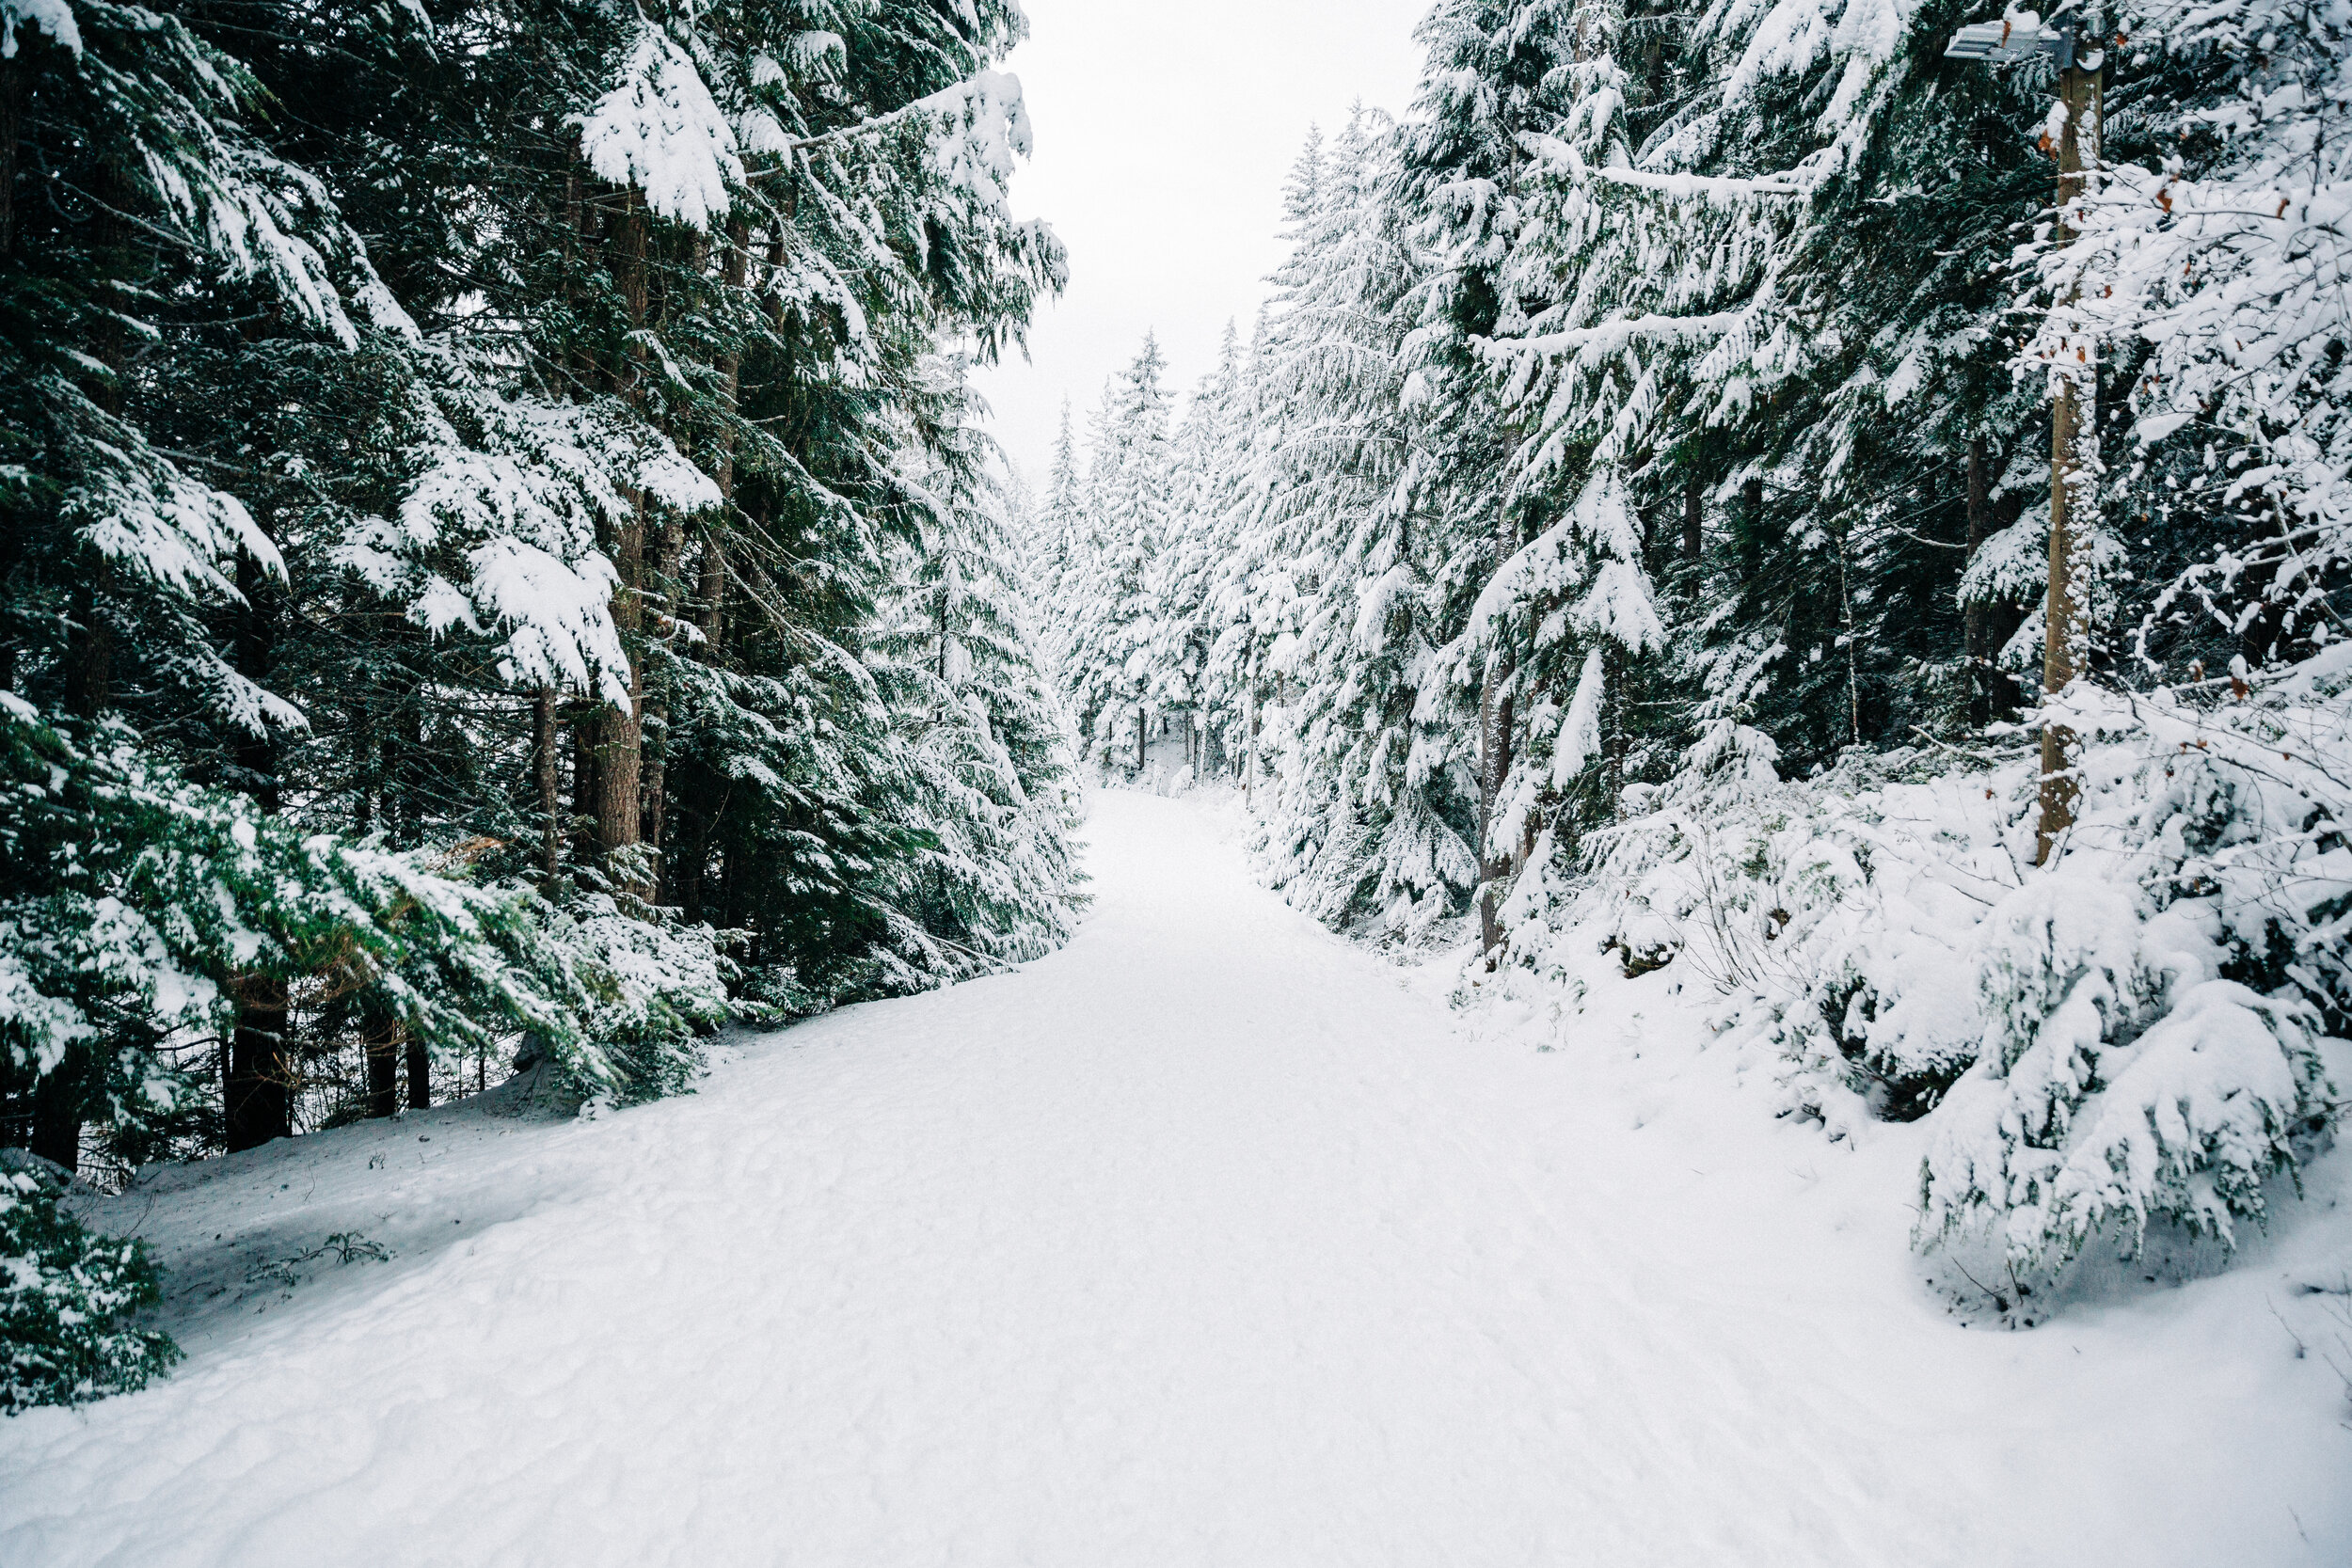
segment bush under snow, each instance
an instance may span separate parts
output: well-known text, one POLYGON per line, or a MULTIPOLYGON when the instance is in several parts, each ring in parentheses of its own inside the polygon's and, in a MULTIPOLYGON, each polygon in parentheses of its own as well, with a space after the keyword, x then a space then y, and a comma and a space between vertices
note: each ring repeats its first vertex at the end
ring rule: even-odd
POLYGON ((1720 1027, 1778 1054, 1788 1111, 1819 1118, 1834 1137, 1855 1136, 1870 1120, 1931 1118, 1936 1132, 1920 1174, 1923 1241, 1983 1227, 2019 1272, 2060 1270, 2105 1232, 2132 1251, 2157 1219, 2233 1244, 2241 1222, 2265 1220, 2268 1188, 2326 1135, 2339 1104, 2323 1056, 2352 1005, 2352 660, 2337 656, 2240 701, 2081 691, 2073 718, 2086 738, 2080 818, 2053 866, 2033 866, 2034 759, 1854 752, 1833 773, 1798 784, 1775 777, 1763 738, 1721 725, 1678 782, 1581 846, 1581 875, 1546 869, 1518 890, 1518 962, 1557 972, 1577 944, 1616 947, 1630 972, 1676 962, 1724 993, 1720 1027))

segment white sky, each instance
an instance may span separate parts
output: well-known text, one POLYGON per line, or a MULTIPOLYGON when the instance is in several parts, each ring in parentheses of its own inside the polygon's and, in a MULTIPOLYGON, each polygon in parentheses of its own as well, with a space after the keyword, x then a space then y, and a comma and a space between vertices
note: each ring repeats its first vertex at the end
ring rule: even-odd
POLYGON ((1049 220, 1070 250, 1072 281, 1066 295, 1041 308, 1026 363, 1017 356, 977 379, 994 410, 993 430, 1019 468, 1041 484, 1065 393, 1072 400, 1079 432, 1106 375, 1132 360, 1147 329, 1155 330, 1170 362, 1170 388, 1182 394, 1212 366, 1226 320, 1234 319, 1245 338, 1282 249, 1276 239, 1281 185, 1311 122, 1334 131, 1356 99, 1400 114, 1407 107, 1421 59, 1410 36, 1431 0, 1024 0, 1032 34, 1006 67, 1020 76, 1035 130, 1036 156, 1014 180, 1015 212, 1049 220))

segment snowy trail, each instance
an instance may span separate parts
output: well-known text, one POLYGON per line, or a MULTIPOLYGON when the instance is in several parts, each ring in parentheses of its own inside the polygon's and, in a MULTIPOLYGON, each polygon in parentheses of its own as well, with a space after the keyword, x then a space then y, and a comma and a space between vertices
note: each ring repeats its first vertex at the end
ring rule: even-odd
POLYGON ((2269 1422, 2274 1402, 2308 1388, 2204 1354, 2247 1314, 2180 1293, 2023 1336, 1956 1330, 1900 1250, 1902 1216, 1824 1173, 1846 1156, 1746 1105, 1692 1111, 1668 1134, 1621 1069, 1677 1019, 1595 1010, 1592 1063, 1462 1037, 1444 1009, 1256 889, 1207 815, 1177 803, 1109 794, 1091 825, 1097 911, 1069 951, 1008 977, 840 1014, 751 1046, 693 1097, 590 1122, 523 1128, 416 1179, 412 1207, 451 1206, 453 1240, 199 1337, 190 1364, 149 1394, 0 1423, 0 1563, 42 1564, 2247 1564, 2345 1560, 2351 1446, 2269 1422))

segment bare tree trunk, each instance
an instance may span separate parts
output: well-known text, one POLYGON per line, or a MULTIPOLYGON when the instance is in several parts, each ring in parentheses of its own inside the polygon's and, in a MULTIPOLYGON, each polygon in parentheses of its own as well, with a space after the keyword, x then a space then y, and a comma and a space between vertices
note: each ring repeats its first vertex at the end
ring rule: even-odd
POLYGON ((72 597, 73 618, 69 628, 64 699, 68 713, 89 721, 98 718, 110 705, 112 637, 102 599, 111 575, 111 562, 96 550, 85 550, 72 597))
POLYGON ((367 1116, 372 1118, 390 1118, 398 1110, 397 1075, 401 1025, 398 1015, 379 1001, 371 1000, 361 1006, 361 1035, 367 1084, 367 1116))
POLYGON ((541 685, 533 698, 533 770, 539 814, 542 819, 542 869, 544 880, 551 885, 560 869, 563 834, 559 789, 557 695, 553 686, 541 685))
POLYGON ((430 1078, 430 1053, 426 1040, 413 1030, 406 1037, 405 1056, 408 1107, 415 1110, 428 1109, 433 1104, 430 1078))
POLYGON ((1603 655, 1605 689, 1609 710, 1609 732, 1606 742, 1607 755, 1607 783, 1613 819, 1621 819, 1625 783, 1623 774, 1629 742, 1625 722, 1625 658, 1614 642, 1607 644, 1603 655))
POLYGON ((231 1153, 291 1135, 293 1086, 289 997, 285 981, 268 974, 246 975, 238 988, 238 1016, 231 1040, 229 1079, 225 1091, 227 1147, 231 1153))
MULTIPOLYGON (((231 1046, 231 1080, 228 1087, 228 1144, 231 1152, 292 1134, 293 1090, 298 1075, 293 1054, 288 986, 280 976, 253 973, 236 986, 239 1013, 231 1046)), ((243 599, 233 647, 234 662, 241 675, 264 686, 273 674, 276 627, 261 563, 247 552, 239 552, 236 582, 243 599)), ((276 816, 280 809, 277 747, 272 735, 240 731, 233 745, 243 788, 264 816, 276 816)))
POLYGON ((1249 659, 1244 695, 1246 707, 1247 751, 1244 766, 1245 808, 1254 810, 1254 786, 1258 771, 1262 718, 1258 696, 1258 676, 1254 645, 1249 659))
POLYGON ((36 48, 37 30, 21 26, 14 34, 19 48, 7 57, 0 57, 0 261, 8 259, 12 245, 13 193, 16 176, 23 114, 25 103, 27 65, 23 56, 36 48))
MULTIPOLYGON (((644 693, 642 655, 632 652, 626 706, 599 696, 596 707, 596 827, 598 848, 606 857, 640 842, 642 832, 641 764, 644 693)), ((612 601, 612 615, 626 646, 634 647, 644 627, 640 589, 643 578, 643 499, 622 529, 616 554, 621 581, 612 601)))
MULTIPOLYGON (((1500 842, 1498 816, 1502 791, 1511 770, 1514 715, 1510 684, 1515 672, 1515 651, 1506 629, 1496 632, 1486 668, 1481 695, 1480 743, 1480 829, 1482 886, 1479 902, 1482 945, 1490 971, 1496 963, 1505 937, 1500 919, 1499 883, 1511 873, 1510 845, 1500 842)), ((1517 547, 1507 509, 1498 517, 1493 569, 1499 572, 1517 547)))
POLYGON ((1703 553, 1703 499, 1701 483, 1694 476, 1686 480, 1682 520, 1681 555, 1684 562, 1696 562, 1703 553))
MULTIPOLYGON (((573 759, 570 816, 583 823, 594 824, 599 793, 596 749, 601 720, 596 700, 591 700, 571 721, 573 759)), ((581 831, 575 853, 581 862, 593 861, 596 849, 592 825, 581 831)))
MULTIPOLYGON (((113 637, 105 602, 113 567, 107 556, 84 545, 76 550, 63 677, 65 710, 82 720, 95 721, 110 708, 113 637)), ((90 1071, 84 1052, 71 1049, 56 1068, 35 1080, 30 1148, 69 1171, 77 1170, 90 1071)), ((27 92, 26 67, 21 59, 0 60, 0 135, 7 156, 0 174, 0 257, 6 256, 12 242, 12 197, 21 122, 27 92)), ((119 373, 128 357, 125 330, 118 318, 101 311, 90 335, 90 356, 108 372, 91 388, 91 401, 109 413, 119 413, 121 403, 119 373)), ((119 245, 119 221, 101 212, 91 236, 103 253, 119 245)), ((20 47, 32 48, 31 29, 19 29, 20 47)), ((14 648, 8 648, 9 686, 14 686, 14 648)))
MULTIPOLYGON (((16 692, 20 651, 16 636, 4 626, 0 626, 0 691, 16 692)), ((0 593, 9 593, 8 586, 22 557, 22 542, 16 530, 0 531, 0 593)))
MULTIPOLYGON (((731 345, 721 360, 723 411, 728 418, 720 430, 714 477, 723 500, 717 514, 704 526, 695 610, 697 627, 702 635, 702 658, 715 663, 723 619, 725 578, 723 538, 735 501, 739 434, 732 421, 739 395, 741 361, 739 347, 731 345)), ((748 277, 749 230, 739 219, 729 227, 722 279, 729 292, 742 289, 748 277)))
POLYGON ((29 1144, 30 1151, 72 1173, 78 1170, 83 1126, 85 1064, 82 1052, 71 1049, 63 1061, 35 1083, 29 1144))
POLYGON ((1743 483, 1741 494, 1741 565, 1743 581, 1752 583, 1762 575, 1764 564, 1763 512, 1764 485, 1761 478, 1752 478, 1743 483))
MULTIPOLYGON (((658 852, 663 847, 667 800, 667 763, 669 699, 667 675, 648 684, 644 735, 650 735, 650 742, 644 741, 642 784, 642 840, 658 852)), ((684 534, 682 518, 673 512, 665 517, 652 576, 659 605, 655 634, 665 647, 675 651, 680 603, 676 585, 683 557, 684 534)))
MULTIPOLYGON (((1988 635, 1988 609, 1983 603, 1972 601, 1964 607, 1964 647, 1968 683, 1968 710, 1971 726, 1981 729, 1991 721, 1992 674, 1988 635)), ((1967 560, 1972 563, 1991 532, 1990 482, 1987 445, 1984 436, 1977 436, 1969 442, 1966 473, 1968 545, 1967 560)))
MULTIPOLYGON (((644 687, 642 639, 644 625, 645 499, 642 493, 628 492, 630 509, 614 540, 612 553, 619 578, 612 603, 612 616, 630 661, 628 705, 598 703, 596 816, 597 846, 611 865, 616 852, 642 842, 642 772, 644 687)), ((641 196, 632 186, 623 192, 624 212, 612 253, 612 269, 633 329, 644 325, 648 293, 649 220, 641 196)), ((633 399, 640 393, 642 350, 633 344, 620 364, 618 392, 633 399)), ((641 892, 632 874, 614 879, 631 890, 641 892)))

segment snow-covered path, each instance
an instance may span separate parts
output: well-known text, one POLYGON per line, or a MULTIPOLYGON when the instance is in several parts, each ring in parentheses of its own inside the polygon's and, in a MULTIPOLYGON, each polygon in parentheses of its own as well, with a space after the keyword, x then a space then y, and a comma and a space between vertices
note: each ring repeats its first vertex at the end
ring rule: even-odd
POLYGON ((1844 1154, 1746 1104, 1664 1129, 1622 1069, 1647 1039, 1642 1013, 1594 1014, 1591 1057, 1463 1037, 1445 1010, 1256 889, 1208 816, 1185 805, 1112 794, 1093 821, 1097 911, 1069 951, 1010 976, 837 1015, 749 1047, 696 1096, 590 1122, 518 1127, 401 1180, 398 1257, 194 1338, 191 1363, 150 1394, 0 1423, 0 1563, 362 1564, 1254 1565, 2255 1563, 2345 1560, 2352 1436, 2269 1418, 2310 1386, 2250 1354, 2207 1354, 2246 1315, 2182 1291, 2028 1335, 1960 1331, 1918 1281, 1895 1208, 1834 1179, 1844 1154))

